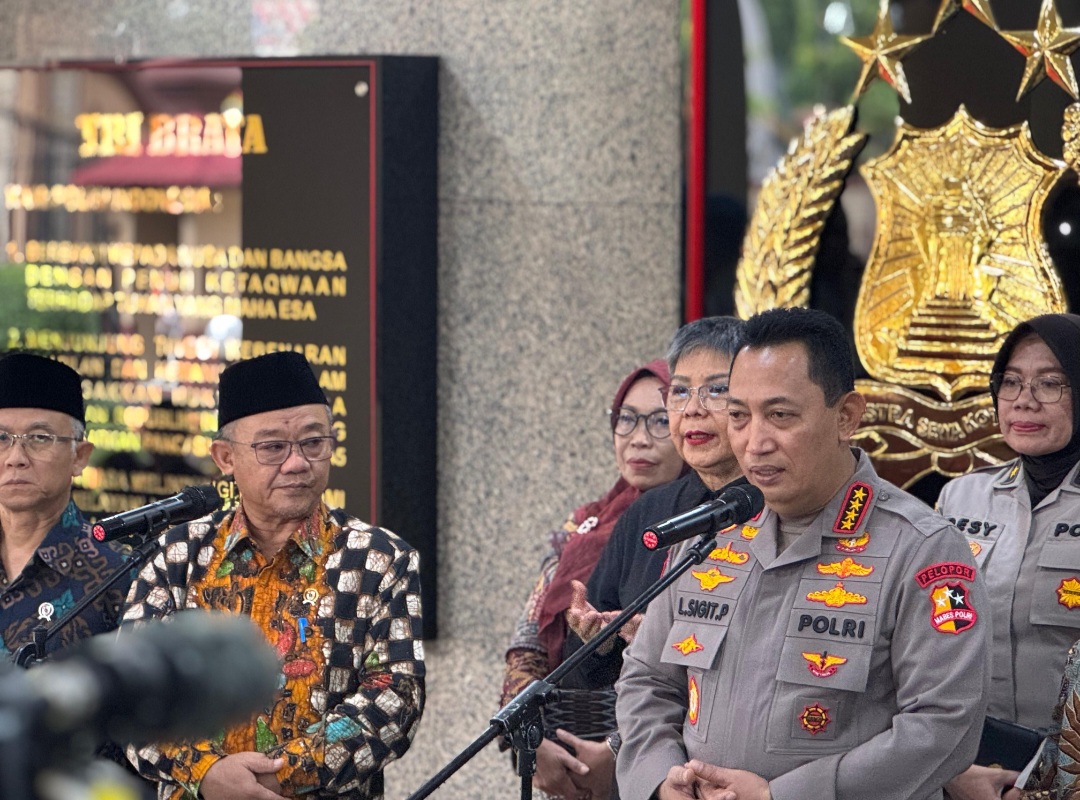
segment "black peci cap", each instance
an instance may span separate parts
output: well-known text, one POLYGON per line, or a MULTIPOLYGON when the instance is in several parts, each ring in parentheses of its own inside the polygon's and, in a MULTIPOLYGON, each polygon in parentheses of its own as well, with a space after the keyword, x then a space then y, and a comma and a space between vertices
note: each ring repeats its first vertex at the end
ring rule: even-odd
POLYGON ((0 408, 38 408, 62 412, 85 424, 85 409, 82 391, 82 378, 75 370, 53 359, 24 352, 15 352, 0 358, 0 408))
POLYGON ((236 363, 225 369, 220 376, 218 406, 218 430, 232 421, 263 412, 311 404, 329 404, 306 358, 298 352, 280 351, 236 363))

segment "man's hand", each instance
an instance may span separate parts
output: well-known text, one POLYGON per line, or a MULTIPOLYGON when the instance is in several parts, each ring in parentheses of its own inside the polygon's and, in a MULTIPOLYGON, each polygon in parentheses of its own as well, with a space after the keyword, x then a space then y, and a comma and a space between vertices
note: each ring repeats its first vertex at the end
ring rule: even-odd
POLYGON ((1019 772, 998 768, 973 765, 945 785, 945 789, 950 800, 1000 800, 1003 790, 1013 786, 1019 775, 1019 772))
POLYGON ((206 800, 287 800, 280 793, 280 785, 274 773, 284 765, 283 759, 271 759, 263 754, 255 752, 240 752, 221 759, 211 766, 205 774, 200 785, 200 796, 206 800))
POLYGON ((744 771, 716 767, 697 760, 693 760, 684 765, 671 768, 666 779, 657 790, 659 800, 735 800, 771 800, 767 782, 758 776, 744 771))
POLYGON ((697 795, 702 800, 771 800, 771 794, 767 780, 756 774, 743 770, 718 767, 695 759, 687 763, 686 768, 696 777, 697 795))
MULTIPOLYGON (((696 774, 685 765, 671 767, 667 776, 657 789, 656 795, 659 800, 693 800, 698 797, 698 779, 696 774)), ((716 797, 715 800, 736 800, 735 793, 730 793, 728 797, 716 797)))
POLYGON ((588 791, 575 784, 574 777, 579 781, 590 771, 588 765, 574 757, 563 747, 544 737, 536 751, 536 772, 533 777, 533 786, 547 794, 572 800, 586 800, 589 796, 588 791))
POLYGON ((583 775, 571 776, 572 781, 580 789, 588 791, 592 800, 608 800, 613 787, 615 762, 613 754, 605 741, 593 741, 582 739, 560 728, 556 733, 560 740, 570 745, 577 752, 577 759, 587 765, 589 771, 583 775))

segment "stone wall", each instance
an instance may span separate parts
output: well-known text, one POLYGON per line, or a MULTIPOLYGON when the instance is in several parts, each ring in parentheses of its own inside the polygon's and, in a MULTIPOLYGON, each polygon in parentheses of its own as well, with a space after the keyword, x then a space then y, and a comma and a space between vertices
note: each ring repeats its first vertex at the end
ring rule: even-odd
MULTIPOLYGON (((679 319, 680 166, 678 7, 676 0, 307 0, 8 0, 0 4, 0 63, 34 66, 69 59, 342 54, 419 54, 440 56, 439 406, 414 412, 439 415, 439 478, 440 638, 428 644, 428 707, 413 750, 387 772, 388 799, 405 798, 483 730, 499 696, 503 647, 530 587, 549 531, 575 506, 604 492, 615 477, 604 413, 619 378, 634 365, 662 353, 679 319)), ((508 758, 491 745, 434 796, 446 800, 518 796, 508 758)))

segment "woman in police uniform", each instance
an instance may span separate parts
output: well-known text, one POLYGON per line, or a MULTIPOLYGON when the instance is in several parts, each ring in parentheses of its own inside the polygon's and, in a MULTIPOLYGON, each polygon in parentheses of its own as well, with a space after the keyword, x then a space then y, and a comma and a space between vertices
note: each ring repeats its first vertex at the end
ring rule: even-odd
MULTIPOLYGON (((967 537, 991 596, 993 628, 993 668, 988 715, 1034 728, 1049 727, 1069 647, 1080 637, 1080 434, 1076 424, 1080 411, 1080 315, 1051 313, 1020 324, 1009 334, 995 361, 990 383, 1002 436, 1019 457, 1001 466, 978 469, 945 485, 937 506, 967 537)), ((997 798, 1016 773, 975 766, 946 787, 954 800, 997 798)))

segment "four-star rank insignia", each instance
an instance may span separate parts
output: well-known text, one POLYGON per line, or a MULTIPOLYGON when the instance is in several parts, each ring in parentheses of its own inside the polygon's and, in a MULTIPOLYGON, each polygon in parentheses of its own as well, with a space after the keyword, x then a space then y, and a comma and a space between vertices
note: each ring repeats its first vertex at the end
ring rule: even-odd
POLYGON ((730 543, 726 543, 723 548, 716 548, 709 554, 708 560, 724 562, 735 564, 745 564, 749 558, 749 554, 733 549, 730 543))
POLYGON ((853 533, 859 529, 873 494, 872 487, 868 484, 856 481, 850 485, 833 527, 834 533, 853 533))
POLYGON ((870 536, 868 532, 864 532, 861 536, 850 538, 842 538, 837 540, 835 546, 836 550, 845 553, 858 553, 866 550, 870 540, 870 536))
POLYGON ((831 608, 838 608, 849 604, 864 605, 868 602, 866 596, 846 590, 842 581, 838 581, 832 589, 809 592, 805 599, 815 602, 820 602, 831 608))
POLYGON ((710 592, 723 583, 728 583, 735 580, 735 576, 729 576, 724 574, 716 567, 712 567, 705 571, 691 570, 691 574, 699 583, 702 590, 710 592))
POLYGON ((822 678, 829 677, 836 673, 839 667, 848 662, 847 658, 831 655, 826 652, 819 653, 809 652, 802 652, 801 655, 807 662, 808 669, 815 677, 822 678))
POLYGON ((958 634, 974 626, 977 619, 977 613, 971 604, 967 587, 960 583, 946 583, 938 585, 930 592, 931 608, 931 623, 933 628, 943 633, 958 634))
POLYGON ((691 725, 696 725, 699 717, 700 705, 700 691, 695 676, 690 675, 688 681, 688 720, 691 725))
POLYGON ((671 646, 685 656, 704 650, 704 646, 697 640, 695 634, 691 634, 687 637, 671 646))
POLYGON ((825 564, 819 563, 815 566, 818 572, 825 575, 834 575, 839 578, 843 579, 854 576, 857 577, 864 577, 869 575, 874 571, 874 567, 860 564, 850 557, 845 557, 842 561, 825 564))
POLYGON ((1063 580, 1057 589, 1058 601, 1060 604, 1071 610, 1080 607, 1080 581, 1075 577, 1071 577, 1063 580))
POLYGON ((799 716, 799 720, 803 729, 814 735, 823 732, 827 727, 831 721, 827 708, 818 703, 815 703, 805 707, 799 716))

